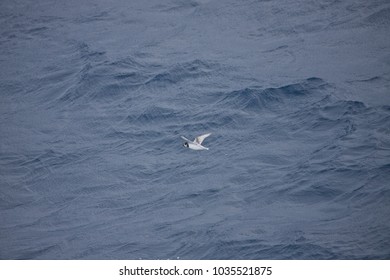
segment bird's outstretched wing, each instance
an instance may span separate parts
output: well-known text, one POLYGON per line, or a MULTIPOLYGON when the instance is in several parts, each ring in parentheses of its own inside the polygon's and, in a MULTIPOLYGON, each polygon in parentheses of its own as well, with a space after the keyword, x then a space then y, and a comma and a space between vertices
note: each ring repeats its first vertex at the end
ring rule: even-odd
POLYGON ((192 143, 190 142, 194 142, 190 140, 183 136, 181 136, 182 139, 186 141, 192 143))
POLYGON ((204 139, 211 135, 211 133, 207 133, 207 134, 202 135, 195 138, 194 142, 199 144, 203 144, 201 143, 205 140, 204 139))

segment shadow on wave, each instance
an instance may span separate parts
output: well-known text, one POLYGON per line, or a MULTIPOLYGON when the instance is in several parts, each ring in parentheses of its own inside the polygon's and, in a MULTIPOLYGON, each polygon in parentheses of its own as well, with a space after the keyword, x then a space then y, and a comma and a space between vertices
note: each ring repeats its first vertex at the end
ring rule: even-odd
POLYGON ((217 101, 217 104, 222 106, 231 107, 238 110, 242 110, 248 112, 255 112, 264 109, 275 109, 285 107, 284 103, 289 103, 292 105, 296 105, 301 106, 302 102, 302 97, 305 97, 305 100, 311 101, 310 96, 328 87, 329 85, 319 78, 313 77, 307 79, 303 82, 284 86, 277 88, 269 88, 263 89, 259 87, 255 87, 247 88, 226 93, 217 101))
POLYGON ((144 83, 147 85, 162 86, 174 84, 179 83, 185 80, 191 79, 195 79, 203 77, 207 77, 207 75, 217 66, 211 63, 197 59, 192 61, 183 63, 176 64, 166 70, 156 74, 144 83))

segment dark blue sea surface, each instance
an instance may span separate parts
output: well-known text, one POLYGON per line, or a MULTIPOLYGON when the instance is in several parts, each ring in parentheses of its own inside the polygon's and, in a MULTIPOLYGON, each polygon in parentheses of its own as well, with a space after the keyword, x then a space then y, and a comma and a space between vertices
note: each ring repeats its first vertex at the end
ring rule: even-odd
POLYGON ((267 1, 209 0, 95 1, 89 0, 53 1, 1 0, 0 9, 0 259, 390 259, 390 4, 388 0, 332 0, 267 1), (190 139, 207 132, 213 133, 203 143, 209 151, 194 151, 183 147, 182 135, 190 139))

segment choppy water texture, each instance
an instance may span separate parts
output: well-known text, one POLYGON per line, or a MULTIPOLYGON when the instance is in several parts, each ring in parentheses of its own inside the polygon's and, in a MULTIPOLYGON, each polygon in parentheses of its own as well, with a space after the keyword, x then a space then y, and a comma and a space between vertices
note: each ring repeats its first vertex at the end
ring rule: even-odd
POLYGON ((388 0, 214 1, 199 0, 141 1, 34 1, 2 0, 0 4, 0 259, 390 259, 390 4, 388 0), (203 142, 209 151, 192 151, 183 147, 182 135, 191 138, 208 131, 213 134, 203 142))

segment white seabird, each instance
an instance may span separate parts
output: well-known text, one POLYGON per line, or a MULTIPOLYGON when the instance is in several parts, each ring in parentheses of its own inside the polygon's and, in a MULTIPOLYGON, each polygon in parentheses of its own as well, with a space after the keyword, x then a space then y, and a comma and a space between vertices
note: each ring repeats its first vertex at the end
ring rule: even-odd
POLYGON ((196 137, 194 141, 192 141, 183 136, 180 137, 186 141, 183 145, 184 146, 193 150, 209 150, 209 148, 207 148, 201 145, 205 138, 211 135, 211 133, 209 133, 196 137))

